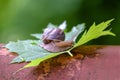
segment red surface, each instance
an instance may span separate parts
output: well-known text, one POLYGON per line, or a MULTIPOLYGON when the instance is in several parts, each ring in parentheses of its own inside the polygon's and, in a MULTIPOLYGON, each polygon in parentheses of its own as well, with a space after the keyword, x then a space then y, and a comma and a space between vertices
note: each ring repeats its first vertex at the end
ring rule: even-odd
MULTIPOLYGON (((44 62, 39 65, 41 66, 30 68, 25 69, 13 75, 13 73, 27 63, 15 64, 9 64, 9 63, 13 58, 14 56, 9 53, 6 49, 0 49, 0 80, 120 80, 120 62, 119 64, 120 58, 120 46, 108 46, 100 48, 93 50, 91 49, 94 49, 88 46, 89 50, 87 48, 88 52, 85 54, 93 53, 97 53, 95 57, 85 57, 82 61, 79 54, 74 54, 74 57, 70 57, 69 55, 65 54, 59 56, 55 58, 45 61, 44 62)), ((85 50, 82 51, 85 52, 85 50)))

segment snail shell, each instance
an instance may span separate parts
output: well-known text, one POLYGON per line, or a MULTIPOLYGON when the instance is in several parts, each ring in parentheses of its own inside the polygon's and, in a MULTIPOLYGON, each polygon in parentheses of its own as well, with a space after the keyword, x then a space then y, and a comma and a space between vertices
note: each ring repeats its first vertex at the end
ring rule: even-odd
POLYGON ((63 31, 61 29, 57 28, 46 28, 44 31, 43 36, 42 34, 42 39, 45 44, 47 44, 51 42, 52 41, 64 41, 65 37, 65 35, 63 31))
POLYGON ((43 44, 40 44, 41 47, 50 52, 59 52, 64 51, 72 47, 73 45, 73 41, 63 41, 65 40, 65 36, 64 31, 58 28, 46 28, 44 31, 43 35, 42 36, 43 44))

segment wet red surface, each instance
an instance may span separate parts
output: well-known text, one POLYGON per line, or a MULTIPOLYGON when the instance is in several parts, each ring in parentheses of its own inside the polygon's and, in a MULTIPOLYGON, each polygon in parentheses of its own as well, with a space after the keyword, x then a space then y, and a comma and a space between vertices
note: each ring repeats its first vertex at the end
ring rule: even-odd
POLYGON ((120 75, 119 77, 120 71, 120 62, 119 64, 120 58, 120 46, 84 46, 77 48, 71 52, 74 54, 74 57, 70 57, 68 54, 64 54, 59 56, 45 61, 41 63, 38 67, 28 68, 21 71, 15 74, 13 74, 14 72, 25 65, 27 63, 13 64, 9 64, 10 62, 15 56, 8 52, 7 49, 1 48, 0 49, 0 80, 120 80, 120 75), (80 54, 84 54, 86 55, 83 59, 83 55, 80 54))

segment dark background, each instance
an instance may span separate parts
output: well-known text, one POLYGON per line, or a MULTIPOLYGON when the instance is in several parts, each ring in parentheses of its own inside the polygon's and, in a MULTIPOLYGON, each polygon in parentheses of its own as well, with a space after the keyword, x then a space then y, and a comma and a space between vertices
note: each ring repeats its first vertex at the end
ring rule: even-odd
POLYGON ((69 31, 71 27, 80 23, 86 23, 86 26, 87 28, 91 26, 93 22, 97 22, 95 23, 97 24, 103 21, 105 21, 114 18, 116 19, 111 23, 110 29, 112 26, 112 32, 113 32, 118 36, 114 37, 110 36, 101 37, 91 42, 93 44, 98 44, 102 45, 104 44, 115 45, 119 45, 120 43, 120 0, 0 0, 0 43, 7 43, 10 41, 22 40, 27 39, 34 39, 29 35, 32 33, 39 33, 43 30, 42 29, 46 27, 49 22, 58 25, 64 21, 65 20, 66 20, 68 25, 68 29, 69 31))

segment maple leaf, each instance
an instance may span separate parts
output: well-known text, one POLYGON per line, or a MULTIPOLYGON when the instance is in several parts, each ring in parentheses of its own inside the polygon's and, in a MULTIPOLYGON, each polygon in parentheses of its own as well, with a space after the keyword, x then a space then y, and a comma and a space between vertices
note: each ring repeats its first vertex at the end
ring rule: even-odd
MULTIPOLYGON (((17 61, 17 63, 25 61, 26 62, 31 61, 30 63, 26 65, 22 68, 20 69, 24 69, 25 68, 39 65, 39 63, 45 60, 59 55, 64 53, 68 53, 72 56, 73 56, 71 52, 70 51, 75 48, 84 44, 87 43, 87 42, 102 36, 109 35, 115 36, 115 34, 110 31, 112 29, 105 30, 113 19, 112 19, 110 20, 109 20, 105 22, 103 22, 97 25, 95 25, 95 23, 90 27, 88 31, 87 30, 85 31, 84 32, 81 37, 78 41, 77 43, 76 41, 77 37, 82 33, 85 27, 85 25, 83 24, 78 24, 78 25, 73 27, 71 31, 66 33, 66 39, 64 40, 73 40, 75 43, 73 47, 65 51, 54 53, 49 52, 40 47, 39 44, 43 43, 42 42, 42 40, 40 39, 42 34, 40 33, 41 34, 36 33, 38 34, 32 34, 32 36, 37 37, 35 38, 39 39, 41 40, 26 40, 20 41, 20 40, 16 42, 9 42, 6 46, 6 48, 8 48, 10 52, 15 52, 19 55, 17 57, 13 59, 11 63, 16 63, 17 61)), ((63 29, 64 31, 65 29, 67 25, 66 26, 66 21, 65 21, 60 25, 58 26, 63 29)), ((51 27, 54 28, 57 26, 50 23, 47 27, 51 27)))

